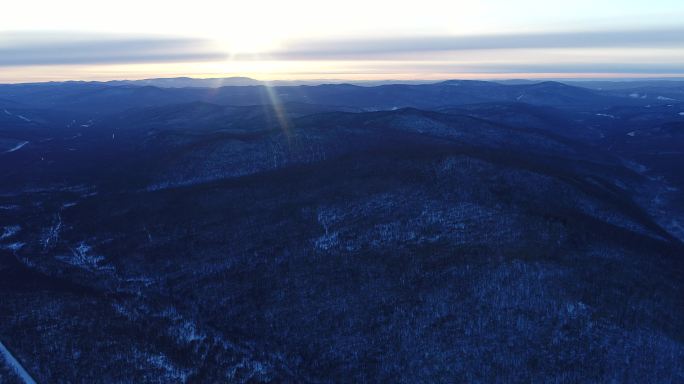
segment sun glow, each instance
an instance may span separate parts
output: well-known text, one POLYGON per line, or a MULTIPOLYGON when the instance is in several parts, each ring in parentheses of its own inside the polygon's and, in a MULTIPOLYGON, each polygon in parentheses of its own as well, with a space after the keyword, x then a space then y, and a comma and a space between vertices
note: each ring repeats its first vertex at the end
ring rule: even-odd
POLYGON ((516 2, 505 0, 424 0, 417 4, 411 2, 350 0, 343 3, 313 0, 229 2, 214 0, 195 0, 190 8, 184 0, 120 0, 116 2, 23 0, 7 2, 0 17, 0 82, 77 79, 109 79, 176 76, 217 77, 236 75, 268 79, 312 78, 365 79, 382 77, 405 78, 480 77, 499 74, 534 73, 539 77, 558 72, 569 78, 575 73, 632 73, 664 76, 669 73, 682 74, 683 47, 644 46, 638 47, 546 47, 536 50, 525 47, 501 47, 489 50, 464 49, 451 51, 409 50, 395 42, 396 52, 383 51, 382 45, 369 48, 371 55, 358 55, 352 50, 344 57, 334 57, 335 42, 363 39, 390 39, 431 37, 504 36, 525 33, 548 33, 553 31, 631 29, 680 25, 684 15, 684 4, 679 0, 662 0, 646 4, 642 1, 622 0, 556 2, 551 6, 543 0, 523 0, 516 2), (50 52, 54 35, 66 36, 71 41, 92 40, 88 43, 96 46, 101 39, 157 39, 162 38, 195 39, 212 54, 176 55, 173 46, 155 57, 145 56, 157 46, 150 43, 126 61, 127 43, 114 47, 121 51, 92 53, 87 61, 78 59, 87 55, 90 47, 72 50, 73 61, 60 50, 50 52), (319 40, 320 55, 312 58, 276 56, 303 45, 319 40), (17 31, 26 33, 29 40, 33 34, 41 34, 42 43, 32 52, 17 35, 17 31), (3 59, 23 53, 21 64, 3 63, 3 59))

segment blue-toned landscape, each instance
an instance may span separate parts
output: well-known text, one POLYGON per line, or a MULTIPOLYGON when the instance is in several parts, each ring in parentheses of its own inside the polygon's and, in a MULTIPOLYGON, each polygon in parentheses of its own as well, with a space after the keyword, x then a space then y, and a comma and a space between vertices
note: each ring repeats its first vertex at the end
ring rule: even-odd
POLYGON ((1 112, 0 275, 3 341, 39 382, 372 382, 612 381, 679 382, 683 373, 682 263, 684 232, 684 101, 684 85, 674 82, 641 84, 601 91, 554 82, 509 85, 491 82, 451 81, 420 85, 233 86, 218 88, 174 88, 94 83, 0 85, 1 112))
POLYGON ((684 30, 682 1, 621 0, 558 2, 486 0, 395 2, 273 1, 233 2, 26 0, 5 5, 0 16, 0 384, 82 383, 684 383, 684 30))

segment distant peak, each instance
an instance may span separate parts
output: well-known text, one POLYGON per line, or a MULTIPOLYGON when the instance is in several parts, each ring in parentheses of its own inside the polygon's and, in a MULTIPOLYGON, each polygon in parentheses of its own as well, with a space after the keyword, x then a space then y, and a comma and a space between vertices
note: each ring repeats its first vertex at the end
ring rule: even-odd
POLYGON ((461 86, 479 86, 490 85, 494 84, 492 82, 477 80, 447 80, 436 84, 440 85, 461 86))
POLYGON ((550 87, 548 88, 555 87, 572 87, 568 85, 560 82, 554 81, 544 81, 542 82, 536 83, 531 85, 531 86, 536 87, 550 87))

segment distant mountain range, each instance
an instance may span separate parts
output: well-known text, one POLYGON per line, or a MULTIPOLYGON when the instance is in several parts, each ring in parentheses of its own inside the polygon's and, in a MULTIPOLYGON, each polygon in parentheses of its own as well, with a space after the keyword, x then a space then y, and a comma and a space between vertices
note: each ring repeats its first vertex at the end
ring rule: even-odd
MULTIPOLYGON (((351 80, 329 79, 295 80, 259 80, 247 77, 227 77, 207 78, 173 77, 171 78, 156 78, 132 80, 90 81, 68 81, 64 83, 92 83, 116 86, 126 85, 145 86, 153 86, 163 88, 184 88, 188 87, 199 88, 217 88, 225 86, 246 86, 259 85, 282 86, 337 84, 350 84, 362 86, 372 86, 398 84, 412 85, 437 83, 448 79, 439 81, 431 80, 351 80)), ((673 78, 669 79, 591 80, 577 80, 567 79, 557 80, 551 79, 543 81, 555 81, 574 86, 599 90, 619 90, 649 87, 654 88, 679 88, 684 86, 684 79, 673 78)), ((507 85, 528 85, 543 82, 542 80, 516 79, 509 79, 505 80, 491 80, 491 82, 507 85)))
MULTIPOLYGON (((0 85, 0 107, 46 108, 76 111, 90 110, 99 113, 119 111, 130 108, 199 101, 223 105, 243 106, 282 103, 302 103, 357 108, 369 111, 409 107, 429 109, 468 104, 495 102, 521 102, 534 105, 581 106, 600 108, 616 105, 655 105, 672 103, 684 99, 683 88, 646 86, 639 88, 602 90, 579 87, 556 82, 513 84, 479 81, 451 80, 437 83, 423 84, 393 84, 374 86, 361 86, 349 84, 300 85, 290 86, 248 85, 232 85, 215 88, 199 87, 174 87, 168 88, 150 85, 86 82, 44 83, 0 85)), ((253 80, 240 78, 234 81, 250 85, 253 80)), ((194 84, 194 79, 180 81, 194 84)), ((159 80, 167 83, 174 80, 159 80)))

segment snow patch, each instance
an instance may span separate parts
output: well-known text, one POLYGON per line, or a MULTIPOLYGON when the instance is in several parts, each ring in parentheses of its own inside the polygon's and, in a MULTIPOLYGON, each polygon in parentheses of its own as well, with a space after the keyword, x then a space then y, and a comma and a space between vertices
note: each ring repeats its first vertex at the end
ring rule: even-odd
POLYGON ((193 322, 185 321, 175 327, 172 327, 171 331, 174 335, 177 341, 183 343, 187 344, 195 342, 201 342, 206 339, 206 335, 202 332, 198 330, 193 322))
POLYGON ((25 244, 24 242, 15 242, 13 243, 12 243, 4 245, 0 245, 0 248, 16 252, 22 249, 25 244))
POLYGON ((162 371, 163 373, 162 377, 166 379, 161 381, 165 381, 183 383, 187 382, 190 372, 175 366, 169 358, 161 352, 156 354, 145 354, 145 361, 153 367, 162 371))
POLYGON ((673 219, 670 224, 669 227, 670 231, 677 235, 680 239, 684 238, 684 225, 680 224, 677 220, 673 219))
POLYGON ((19 150, 29 143, 28 141, 25 141, 21 142, 14 147, 4 152, 5 153, 9 153, 14 152, 19 150))
POLYGON ((9 226, 5 226, 1 235, 0 233, 0 240, 3 240, 11 237, 17 234, 21 229, 22 228, 18 225, 13 225, 9 226))
POLYGON ((649 168, 642 164, 634 162, 628 161, 627 161, 623 163, 626 167, 641 174, 644 174, 649 171, 649 168))
POLYGON ((43 247, 43 250, 47 250, 53 247, 59 240, 60 233, 62 228, 62 222, 61 215, 58 213, 55 217, 53 225, 45 230, 42 237, 40 241, 43 247))
POLYGON ((111 267, 107 268, 100 265, 103 260, 105 260, 105 257, 100 255, 95 255, 91 253, 92 247, 82 241, 77 247, 71 249, 72 253, 71 255, 57 256, 57 259, 72 265, 78 267, 88 270, 95 270, 112 269, 111 267))

